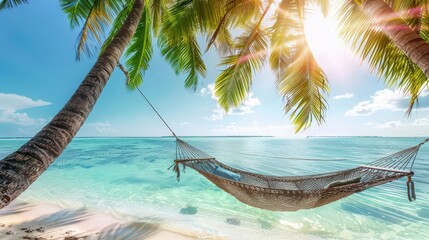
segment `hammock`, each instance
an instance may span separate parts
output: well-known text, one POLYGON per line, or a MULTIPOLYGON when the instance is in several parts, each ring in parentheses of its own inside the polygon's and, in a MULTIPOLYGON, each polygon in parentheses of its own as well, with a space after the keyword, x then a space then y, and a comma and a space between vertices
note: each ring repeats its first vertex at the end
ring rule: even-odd
POLYGON ((184 171, 186 167, 192 168, 223 190, 245 204, 255 207, 275 211, 296 211, 302 209, 310 209, 325 205, 348 196, 365 190, 369 188, 393 181, 406 176, 408 177, 407 184, 408 199, 413 202, 416 198, 412 177, 414 173, 412 169, 420 146, 427 142, 429 138, 417 145, 406 149, 372 162, 366 165, 362 165, 351 169, 321 174, 302 176, 270 176, 253 173, 234 168, 219 162, 215 158, 180 139, 176 135, 138 87, 137 89, 171 132, 176 139, 176 159, 171 167, 176 172, 178 182, 180 178, 180 164, 184 171))
POLYGON ((192 168, 212 182, 217 186, 233 196, 240 201, 248 205, 259 208, 276 211, 294 211, 302 209, 310 209, 325 205, 358 192, 407 176, 408 197, 411 202, 416 199, 413 182, 410 176, 414 174, 411 170, 420 146, 429 140, 428 139, 413 147, 398 152, 368 164, 345 170, 322 174, 302 176, 270 176, 253 173, 233 168, 218 161, 213 157, 178 138, 176 138, 176 159, 172 169, 177 173, 177 179, 180 180, 180 169, 179 165, 183 165, 183 172, 186 166, 192 168))

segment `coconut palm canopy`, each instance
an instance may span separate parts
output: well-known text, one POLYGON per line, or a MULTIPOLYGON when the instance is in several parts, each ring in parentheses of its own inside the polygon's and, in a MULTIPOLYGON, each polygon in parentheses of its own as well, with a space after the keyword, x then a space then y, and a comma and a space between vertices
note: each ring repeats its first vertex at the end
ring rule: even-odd
MULTIPOLYGON (((152 51, 151 32, 155 36, 159 36, 158 43, 163 54, 177 72, 185 71, 188 75, 184 86, 196 88, 198 83, 198 76, 205 76, 206 69, 196 37, 198 33, 207 36, 207 50, 214 45, 223 57, 219 65, 222 71, 216 79, 215 93, 221 106, 227 111, 232 107, 238 107, 246 98, 251 88, 254 73, 260 70, 268 60, 271 69, 275 73, 278 91, 285 99, 284 111, 291 113, 291 120, 295 123, 297 131, 309 127, 313 119, 322 124, 327 106, 326 97, 329 91, 328 79, 314 58, 306 41, 304 29, 305 16, 310 4, 316 4, 325 16, 331 8, 328 0, 310 1, 253 1, 198 1, 193 1, 156 1, 148 2, 146 15, 139 27, 132 45, 128 48, 126 65, 131 73, 129 86, 133 88, 141 84, 143 71, 147 70, 152 51)), ((368 61, 370 65, 389 86, 398 86, 411 94, 410 111, 417 96, 426 84, 427 77, 377 26, 377 21, 388 21, 390 16, 383 18, 370 18, 360 7, 359 2, 344 0, 337 10, 338 22, 342 37, 362 58, 368 61), (359 36, 368 36, 362 40, 359 36)), ((400 13, 410 27, 418 32, 427 41, 427 10, 420 6, 423 1, 390 1, 394 10, 400 13)), ((86 21, 81 35, 77 53, 78 58, 81 52, 91 53, 87 39, 83 37, 88 30, 100 44, 100 32, 96 26, 96 21, 86 21)), ((123 20, 123 9, 115 20, 110 36, 114 33, 123 20)), ((69 9, 77 6, 63 5, 71 20, 77 18, 69 9)), ((82 19, 91 19, 91 15, 82 14, 82 19)), ((112 12, 118 8, 112 2, 112 12)))
MULTIPOLYGON (((326 98, 329 92, 329 82, 326 75, 313 56, 306 40, 304 28, 304 22, 310 7, 315 5, 325 16, 330 10, 336 13, 337 27, 343 39, 378 75, 389 87, 398 87, 412 96, 409 105, 410 112, 420 92, 426 87, 427 76, 384 32, 379 23, 397 20, 398 15, 370 16, 363 8, 364 3, 369 1, 338 1, 333 4, 326 0, 266 0, 223 0, 219 1, 199 0, 152 0, 146 1, 144 12, 132 41, 125 54, 125 65, 130 74, 129 88, 134 89, 141 84, 153 53, 155 39, 163 55, 177 73, 186 73, 185 86, 196 89, 200 78, 205 76, 207 67, 202 58, 202 50, 207 50, 214 47, 222 57, 218 67, 221 71, 216 79, 215 94, 220 105, 227 111, 231 108, 239 106, 247 97, 251 88, 254 75, 268 63, 276 78, 277 91, 284 99, 284 111, 289 114, 298 131, 308 128, 314 119, 319 125, 323 122, 327 104, 326 98), (200 46, 202 41, 198 41, 199 36, 205 37, 204 46, 200 46)), ((89 0, 83 1, 61 0, 61 7, 68 17, 72 28, 81 28, 76 49, 76 59, 81 59, 83 54, 92 57, 103 51, 121 26, 130 11, 133 1, 110 0, 106 1, 89 0)), ((426 41, 428 40, 428 17, 426 1, 413 1, 386 1, 401 18, 396 28, 409 27, 417 33, 426 41)), ((0 8, 9 8, 28 1, 9 1, 3 0, 0 8)))
MULTIPOLYGON (((238 107, 246 98, 251 88, 254 73, 260 70, 268 60, 271 69, 275 73, 278 91, 285 99, 284 111, 291 113, 291 120, 295 123, 297 132, 311 125, 313 119, 322 124, 327 106, 326 97, 329 91, 328 79, 314 58, 305 37, 304 22, 307 10, 310 4, 316 4, 325 16, 331 8, 328 0, 310 1, 254 1, 213 1, 195 0, 193 1, 152 1, 148 3, 132 45, 128 48, 126 65, 130 72, 130 87, 134 88, 143 82, 142 74, 148 67, 152 52, 152 34, 157 37, 162 53, 177 73, 184 72, 188 74, 184 86, 196 88, 198 84, 198 76, 205 76, 206 68, 201 56, 201 51, 196 34, 202 34, 207 37, 206 50, 214 45, 223 57, 218 66, 222 71, 216 79, 215 93, 221 106, 227 111, 232 107, 238 107)), ((364 59, 368 61, 370 65, 389 86, 398 86, 413 95, 409 104, 411 109, 417 96, 426 83, 427 77, 383 32, 377 25, 377 21, 387 21, 390 16, 383 18, 370 18, 360 7, 359 2, 344 0, 337 10, 338 22, 342 37, 364 59), (368 36, 362 40, 359 36, 368 36)), ((63 7, 73 26, 77 25, 79 16, 84 23, 77 51, 78 59, 83 51, 91 56, 92 50, 89 44, 94 42, 101 43, 102 25, 109 22, 109 17, 86 8, 87 13, 78 13, 70 10, 78 8, 72 1, 63 1, 63 7)), ((402 15, 408 25, 427 40, 427 12, 419 1, 389 1, 393 8, 402 15)), ((122 23, 130 4, 125 2, 120 13, 116 1, 107 1, 102 4, 95 1, 92 7, 104 13, 110 13, 110 18, 118 11, 111 31, 104 45, 108 43, 111 37, 122 23)))

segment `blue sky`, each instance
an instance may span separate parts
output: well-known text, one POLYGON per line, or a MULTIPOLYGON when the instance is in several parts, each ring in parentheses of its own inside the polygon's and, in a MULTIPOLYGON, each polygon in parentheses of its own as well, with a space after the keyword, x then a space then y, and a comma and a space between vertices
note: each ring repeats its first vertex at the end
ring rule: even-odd
MULTIPOLYGON (((315 124, 305 132, 295 135, 288 116, 284 114, 282 98, 276 93, 274 78, 267 67, 254 77, 252 92, 244 104, 227 115, 219 108, 211 93, 213 81, 219 72, 217 65, 219 61, 214 50, 204 55, 208 70, 207 78, 202 80, 197 91, 183 88, 183 76, 176 76, 160 55, 157 47, 149 69, 146 73, 142 89, 179 135, 269 135, 291 137, 300 137, 310 135, 348 135, 415 136, 429 136, 429 111, 425 109, 428 100, 425 92, 421 102, 421 109, 415 111, 409 119, 405 117, 404 106, 408 100, 398 91, 388 89, 341 43, 336 37, 335 30, 329 19, 325 20, 319 14, 315 13, 308 17, 306 29, 310 44, 320 65, 325 69, 331 83, 331 92, 328 100, 329 108, 326 117, 326 123, 321 126, 315 124)), ((86 59, 76 63, 74 49, 79 30, 71 30, 65 16, 61 11, 57 1, 41 0, 18 8, 0 13, 0 137, 32 136, 46 124, 63 106, 90 69, 96 59, 86 59)), ((116 70, 87 121, 77 136, 164 136, 170 134, 137 92, 129 92, 124 85, 124 78, 120 71, 116 70)))

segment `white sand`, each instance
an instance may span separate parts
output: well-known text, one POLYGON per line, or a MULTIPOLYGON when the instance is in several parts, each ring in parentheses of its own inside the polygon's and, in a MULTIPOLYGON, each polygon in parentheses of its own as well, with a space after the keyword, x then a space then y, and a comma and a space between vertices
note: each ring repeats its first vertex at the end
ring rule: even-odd
MULTIPOLYGON (((136 239, 159 240, 171 239, 180 240, 198 239, 198 236, 191 233, 187 235, 164 228, 160 225, 142 222, 126 222, 106 214, 98 214, 90 213, 84 210, 68 209, 64 209, 57 206, 47 205, 37 205, 24 203, 14 202, 5 208, 0 210, 0 239, 30 239, 34 240, 51 239, 89 240, 96 239, 136 239)), ((209 238, 205 237, 205 239, 215 239, 209 238)))

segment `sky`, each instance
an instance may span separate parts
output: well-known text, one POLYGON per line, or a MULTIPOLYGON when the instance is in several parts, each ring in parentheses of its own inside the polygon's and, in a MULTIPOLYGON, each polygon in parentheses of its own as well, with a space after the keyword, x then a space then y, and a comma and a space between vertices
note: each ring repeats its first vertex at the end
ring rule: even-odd
MULTIPOLYGON (((326 114, 326 122, 319 126, 315 123, 303 133, 295 134, 288 115, 283 112, 283 99, 276 91, 274 77, 267 66, 259 73, 255 75, 251 92, 242 105, 227 114, 219 107, 212 93, 214 80, 220 71, 217 65, 219 61, 215 51, 210 51, 203 56, 208 69, 207 77, 201 80, 196 91, 184 88, 184 75, 175 76, 174 72, 164 60, 156 46, 149 70, 145 73, 144 82, 141 88, 178 135, 189 136, 259 135, 268 136, 294 137, 317 136, 429 136, 429 113, 427 91, 423 94, 419 109, 413 112, 412 117, 406 117, 405 112, 408 100, 400 91, 388 88, 370 72, 367 66, 354 56, 350 49, 339 40, 331 18, 324 19, 318 11, 313 11, 306 19, 306 32, 310 46, 318 62, 325 71, 329 79, 331 90, 328 100, 328 110, 326 114)), ((62 13, 57 1, 41 0, 13 9, 0 12, 0 137, 30 137, 37 133, 62 107, 77 88, 96 60, 87 58, 79 62, 75 61, 75 47, 79 29, 70 29, 66 16, 62 13)), ((117 69, 113 74, 90 116, 77 135, 82 137, 97 136, 164 136, 171 135, 166 128, 137 92, 132 92, 126 89, 122 73, 117 69)))

